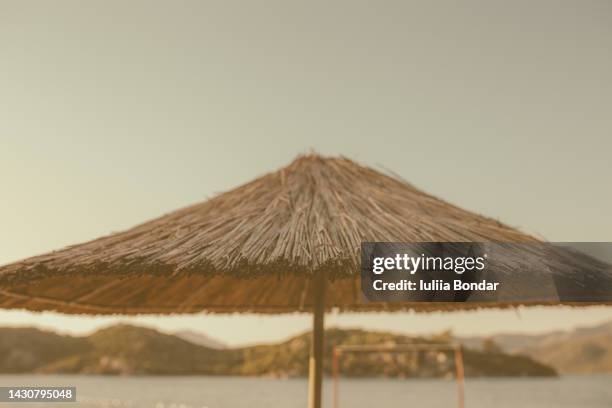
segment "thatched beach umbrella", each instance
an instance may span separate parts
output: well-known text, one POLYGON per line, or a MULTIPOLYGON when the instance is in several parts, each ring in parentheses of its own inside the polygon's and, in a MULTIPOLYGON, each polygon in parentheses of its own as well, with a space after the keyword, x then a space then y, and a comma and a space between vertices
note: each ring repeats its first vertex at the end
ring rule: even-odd
POLYGON ((122 232, 8 265, 0 269, 0 307, 55 311, 67 313, 110 314, 221 312, 277 313, 303 311, 314 312, 310 367, 310 407, 320 407, 321 391, 324 311, 334 308, 344 311, 411 309, 418 310, 444 310, 456 308, 456 304, 432 303, 368 303, 363 300, 359 284, 360 247, 361 241, 458 241, 533 242, 537 240, 495 220, 468 212, 422 192, 398 178, 382 174, 343 158, 325 158, 315 155, 301 156, 288 166, 204 202, 176 211, 122 232))

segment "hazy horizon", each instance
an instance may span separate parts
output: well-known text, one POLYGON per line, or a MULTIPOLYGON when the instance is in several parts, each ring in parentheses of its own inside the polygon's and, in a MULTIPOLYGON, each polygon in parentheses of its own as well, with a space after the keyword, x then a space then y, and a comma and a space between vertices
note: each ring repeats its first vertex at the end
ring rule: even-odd
MULTIPOLYGON (((5 319, 0 327, 33 327, 65 335, 86 336, 104 328, 119 324, 125 324, 155 329, 163 333, 174 334, 183 331, 189 331, 204 335, 229 347, 278 342, 310 331, 311 318, 307 313, 290 315, 263 318, 257 323, 252 315, 241 316, 211 315, 204 317, 195 315, 167 316, 109 317, 86 317, 88 324, 70 325, 66 329, 59 322, 67 316, 59 316, 55 313, 45 312, 33 318, 33 313, 20 311, 11 316, 8 324, 5 319), (228 322, 236 324, 236 320, 251 327, 255 325, 263 326, 278 325, 274 320, 283 320, 279 325, 288 326, 281 334, 275 333, 271 336, 254 336, 250 339, 236 339, 219 328, 228 322), (193 322, 206 322, 211 323, 208 328, 199 327, 193 322)), ((379 313, 383 320, 373 324, 368 318, 364 323, 360 318, 367 314, 350 313, 346 314, 331 313, 326 316, 326 328, 363 329, 374 331, 382 331, 410 335, 434 335, 450 330, 454 335, 462 337, 484 337, 501 334, 539 335, 559 331, 570 331, 581 328, 587 328, 612 323, 612 317, 608 314, 594 314, 581 321, 570 324, 555 325, 537 328, 532 324, 540 318, 531 316, 521 325, 481 330, 465 330, 461 328, 474 317, 487 320, 496 315, 502 318, 507 317, 497 309, 492 311, 437 313, 430 314, 418 313, 419 317, 414 318, 415 313, 379 313), (419 324, 414 328, 406 328, 400 323, 413 320, 419 324), (459 321, 454 323, 447 322, 454 315, 459 315, 459 321), (406 319, 406 315, 412 315, 413 319, 406 319)), ((551 312, 539 306, 534 314, 540 313, 544 316, 551 312)), ((525 308, 521 307, 511 312, 519 315, 525 312, 525 308)), ((592 308, 610 311, 610 307, 596 306, 592 308)), ((569 307, 561 307, 564 311, 556 313, 568 313, 569 307)), ((570 323, 573 320, 569 310, 570 323)))

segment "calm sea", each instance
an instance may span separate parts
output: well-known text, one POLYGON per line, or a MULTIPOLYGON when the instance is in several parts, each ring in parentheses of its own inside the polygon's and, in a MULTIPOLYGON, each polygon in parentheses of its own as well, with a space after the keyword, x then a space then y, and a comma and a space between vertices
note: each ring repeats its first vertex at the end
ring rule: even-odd
MULTIPOLYGON (((77 386, 77 403, 14 404, 0 403, 0 407, 83 408, 303 408, 307 405, 307 382, 303 379, 290 379, 284 380, 260 378, 216 377, 127 377, 0 375, 0 386, 77 386)), ((466 408, 558 408, 569 407, 592 408, 612 408, 612 375, 572 376, 549 379, 466 379, 466 408)), ((393 379, 340 379, 340 407, 345 408, 456 407, 456 384, 451 380, 426 379, 399 380, 393 379)), ((325 384, 326 407, 331 407, 331 381, 325 384)))

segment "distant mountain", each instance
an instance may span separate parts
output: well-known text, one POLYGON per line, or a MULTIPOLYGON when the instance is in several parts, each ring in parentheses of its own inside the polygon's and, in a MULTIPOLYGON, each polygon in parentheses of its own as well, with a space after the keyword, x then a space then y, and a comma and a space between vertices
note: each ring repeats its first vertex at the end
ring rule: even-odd
POLYGON ((560 332, 553 335, 542 336, 542 338, 523 347, 519 352, 557 368, 562 373, 593 373, 612 372, 612 321, 595 327, 581 328, 568 332, 560 332))
MULTIPOLYGON (((0 372, 9 373, 117 374, 126 375, 239 375, 284 377, 305 376, 308 371, 308 357, 311 337, 306 333, 281 343, 232 349, 216 349, 195 344, 173 335, 164 334, 151 329, 124 325, 118 325, 101 330, 87 337, 75 337, 61 336, 33 329, 0 329, 0 372)), ((384 353, 347 354, 340 361, 341 373, 346 376, 424 377, 444 377, 452 375, 454 368, 452 355, 435 351, 416 355, 384 353)), ((463 351, 466 376, 555 376, 555 370, 526 356, 510 355, 497 350, 480 351, 467 349, 463 351)), ((325 372, 329 373, 331 369, 331 355, 333 346, 339 344, 397 344, 422 343, 443 344, 449 338, 415 338, 388 333, 332 329, 327 331, 325 372)))
MULTIPOLYGON (((593 373, 612 372, 612 321, 593 327, 584 327, 569 331, 557 331, 539 335, 499 334, 487 338, 498 345, 500 349, 507 353, 527 355, 536 360, 553 367, 563 373, 593 373)), ((485 338, 471 337, 458 339, 466 346, 478 349, 482 348, 485 338)))
POLYGON ((73 354, 38 367, 35 371, 43 373, 82 374, 158 375, 180 375, 203 374, 209 375, 224 374, 237 374, 230 369, 240 363, 238 353, 224 353, 210 348, 199 346, 172 335, 163 334, 155 330, 127 325, 118 325, 100 330, 85 338, 90 347, 84 352, 73 354))
POLYGON ((217 349, 223 349, 227 348, 227 345, 204 334, 197 332, 189 330, 184 330, 173 333, 174 335, 182 339, 194 344, 210 348, 217 349))
POLYGON ((559 331, 555 331, 540 335, 506 334, 500 334, 483 337, 462 337, 458 338, 458 341, 465 346, 470 348, 481 349, 485 341, 493 341, 502 351, 513 354, 521 353, 522 351, 538 344, 546 344, 547 341, 558 338, 558 336, 562 336, 564 333, 559 331))
POLYGON ((32 372, 41 366, 70 356, 75 354, 86 353, 91 350, 90 344, 83 338, 63 336, 33 328, 0 328, 0 373, 13 373, 32 372))
MULTIPOLYGON (((447 377, 454 375, 454 355, 434 351, 420 354, 379 352, 375 353, 348 353, 340 361, 340 370, 343 375, 357 377, 447 377)), ((245 372, 258 375, 291 376, 307 376, 310 334, 303 334, 280 344, 245 348, 245 372)), ((487 352, 467 349, 463 352, 466 377, 495 376, 556 376, 555 370, 528 357, 508 355, 502 352, 487 352)), ((332 352, 334 345, 363 345, 372 344, 397 345, 417 343, 446 344, 450 338, 418 338, 384 332, 372 332, 356 329, 350 330, 330 329, 326 331, 324 372, 331 373, 332 352)))

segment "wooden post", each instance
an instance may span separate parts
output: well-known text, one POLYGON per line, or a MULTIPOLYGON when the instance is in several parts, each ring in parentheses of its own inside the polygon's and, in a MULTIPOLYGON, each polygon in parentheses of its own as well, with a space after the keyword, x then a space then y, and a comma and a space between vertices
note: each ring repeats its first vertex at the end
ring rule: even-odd
POLYGON ((455 348, 455 359, 456 375, 458 398, 458 408, 465 408, 465 402, 464 379, 464 371, 462 351, 461 346, 457 345, 455 348))
POLYGON ((332 374, 333 376, 333 408, 339 408, 339 362, 341 351, 336 345, 333 350, 332 374))
POLYGON ((315 274, 313 281, 313 326, 310 351, 309 368, 309 399, 308 408, 322 408, 322 389, 323 369, 324 347, 324 322, 325 304, 326 278, 324 272, 320 271, 315 274))

